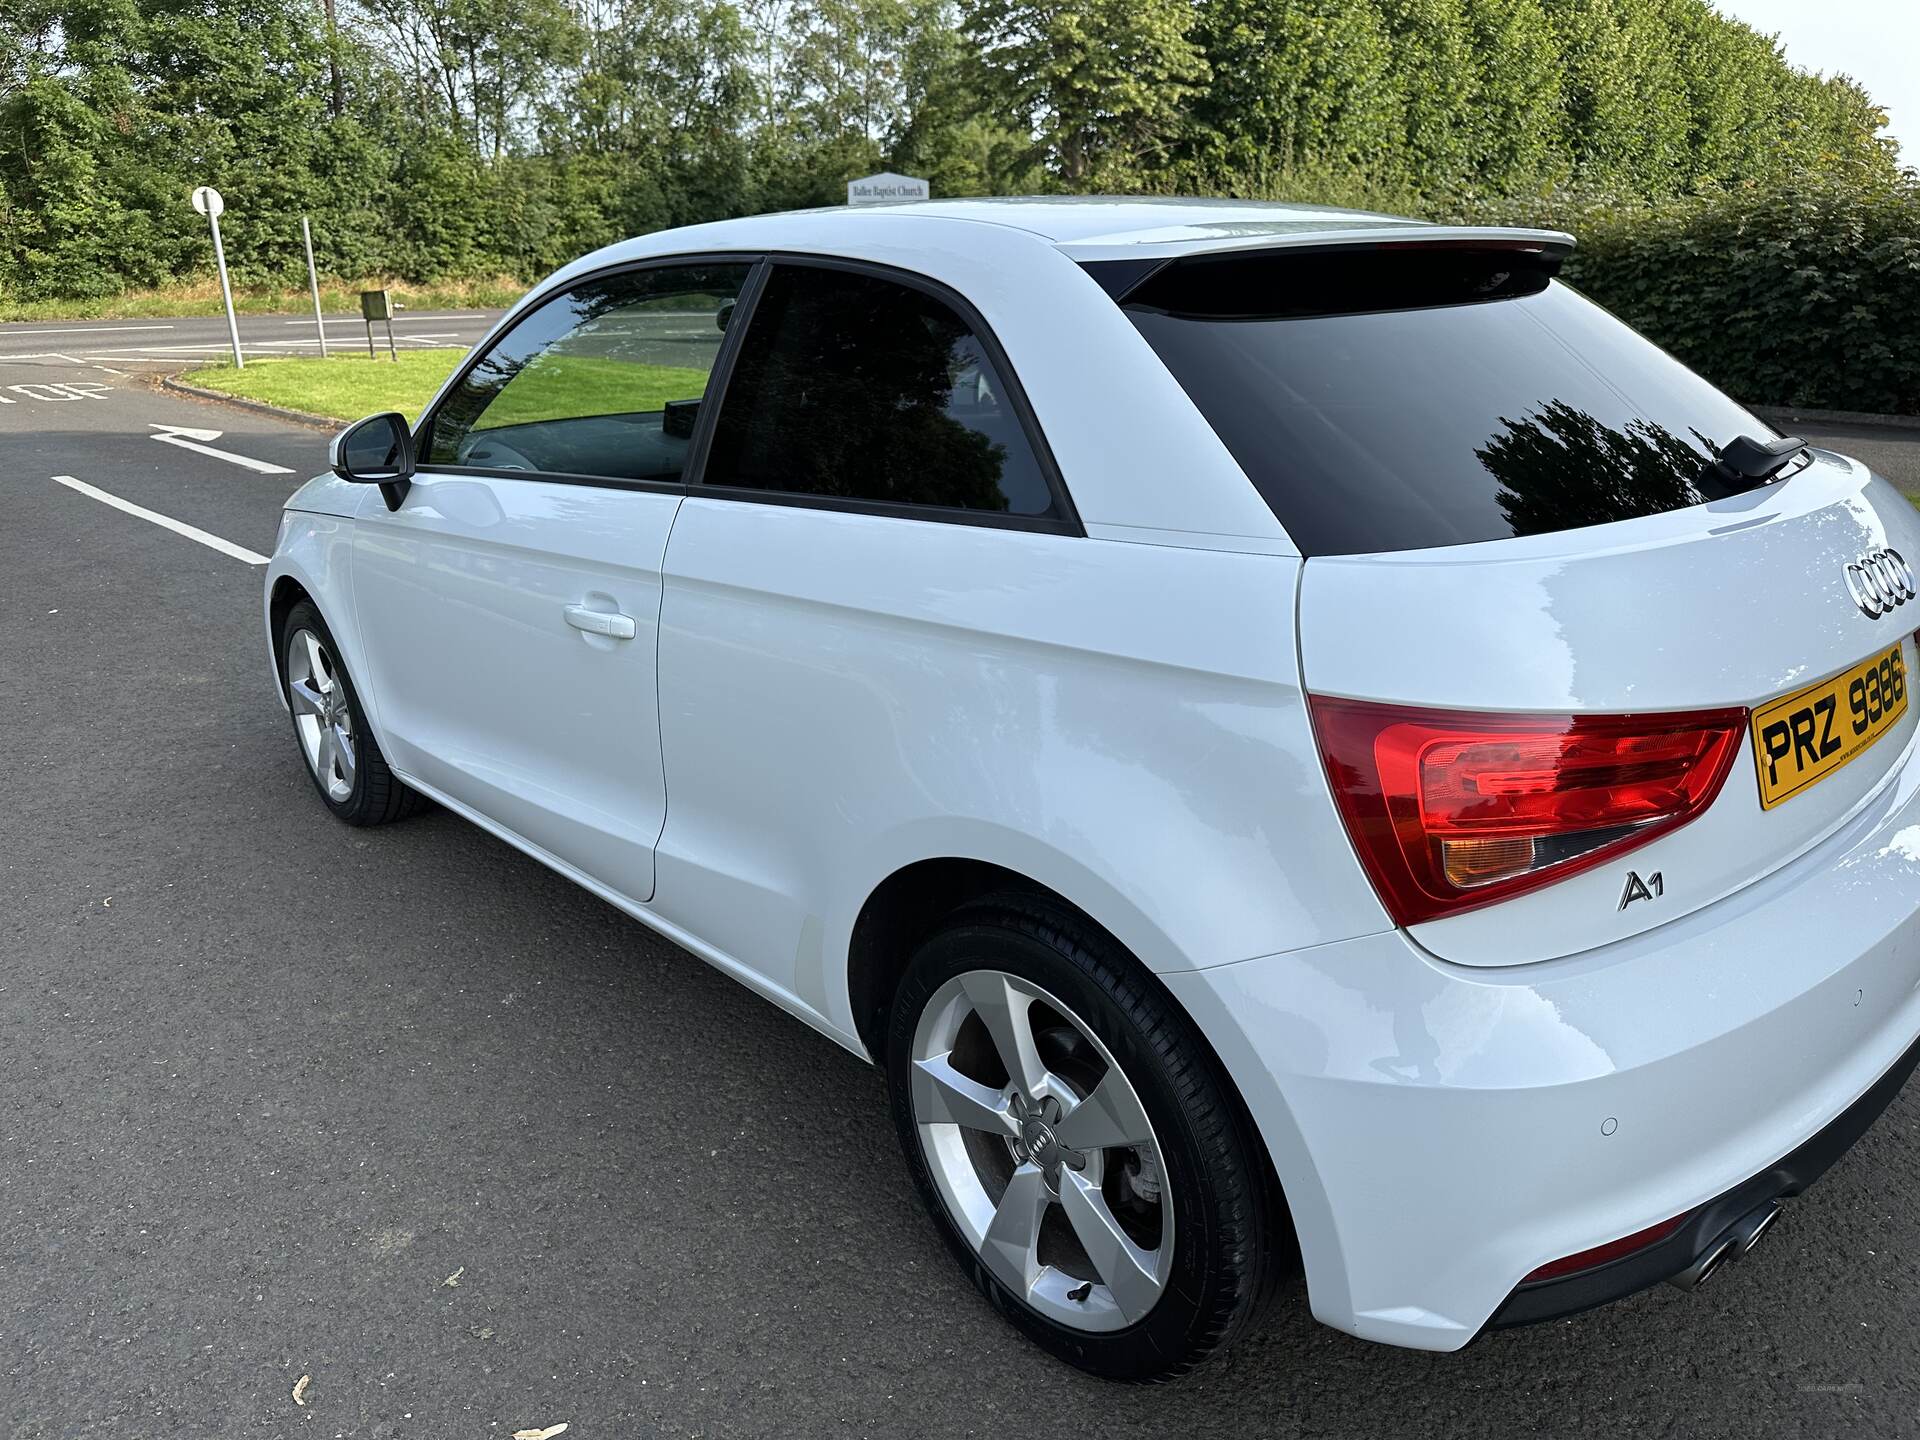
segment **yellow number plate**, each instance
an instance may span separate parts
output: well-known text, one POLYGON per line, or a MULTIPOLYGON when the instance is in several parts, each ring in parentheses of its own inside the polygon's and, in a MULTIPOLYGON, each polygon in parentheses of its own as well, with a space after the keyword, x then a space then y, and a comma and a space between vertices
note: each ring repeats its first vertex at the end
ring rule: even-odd
POLYGON ((1753 712, 1751 724, 1762 809, 1770 809, 1801 792, 1855 758, 1898 722, 1908 706, 1902 646, 1896 645, 1837 676, 1771 702, 1753 712))

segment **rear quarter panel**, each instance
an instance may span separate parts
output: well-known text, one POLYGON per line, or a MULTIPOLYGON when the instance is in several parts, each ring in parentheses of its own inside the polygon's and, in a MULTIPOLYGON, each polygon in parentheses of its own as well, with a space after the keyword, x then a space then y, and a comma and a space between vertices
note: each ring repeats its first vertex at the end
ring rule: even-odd
POLYGON ((869 893, 890 873, 922 859, 957 856, 1002 865, 1054 888, 1105 925, 1154 970, 1216 964, 1379 928, 1379 911, 1339 834, 1301 703, 1291 622, 1297 560, 690 497, 669 544, 661 639, 661 720, 669 796, 655 909, 761 972, 852 1035, 843 968, 852 926, 869 893))

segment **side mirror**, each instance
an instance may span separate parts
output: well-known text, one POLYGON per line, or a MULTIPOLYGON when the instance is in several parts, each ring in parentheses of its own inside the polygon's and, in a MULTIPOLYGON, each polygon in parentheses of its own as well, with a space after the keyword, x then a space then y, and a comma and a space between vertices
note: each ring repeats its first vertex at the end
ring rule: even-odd
POLYGON ((346 481, 379 484, 390 510, 397 510, 409 487, 416 464, 413 437, 405 417, 392 411, 364 418, 338 434, 330 444, 329 458, 333 473, 346 481))

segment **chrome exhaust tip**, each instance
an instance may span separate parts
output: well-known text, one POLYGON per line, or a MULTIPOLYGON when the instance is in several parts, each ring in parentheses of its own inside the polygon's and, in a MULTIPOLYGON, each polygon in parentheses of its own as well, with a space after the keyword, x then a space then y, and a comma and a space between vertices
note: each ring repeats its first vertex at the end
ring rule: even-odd
POLYGON ((1736 1241, 1739 1254, 1742 1258, 1751 1252, 1776 1221, 1782 1210, 1780 1202, 1770 1201, 1741 1219, 1728 1232, 1736 1241))
POLYGON ((1737 1255, 1736 1243, 1729 1235, 1723 1235, 1709 1246, 1690 1266, 1669 1278, 1668 1283, 1684 1291, 1693 1292, 1704 1286, 1723 1263, 1737 1255))
POLYGON ((1712 1242, 1690 1266, 1669 1278, 1669 1283, 1683 1291, 1692 1292, 1700 1288, 1726 1262, 1744 1257, 1752 1251, 1778 1218, 1781 1208, 1779 1200, 1769 1200, 1737 1221, 1712 1242))

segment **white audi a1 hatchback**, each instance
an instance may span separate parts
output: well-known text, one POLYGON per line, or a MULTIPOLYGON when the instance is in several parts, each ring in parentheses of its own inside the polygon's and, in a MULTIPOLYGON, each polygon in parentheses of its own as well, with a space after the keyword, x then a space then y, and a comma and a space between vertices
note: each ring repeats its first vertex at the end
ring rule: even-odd
POLYGON ((651 235, 586 256, 537 287, 471 355, 418 420, 373 416, 336 440, 333 469, 289 500, 264 594, 270 658, 308 768, 333 814, 353 825, 395 820, 427 796, 541 860, 886 1070, 903 1154, 937 1227, 994 1307, 1055 1354, 1103 1376, 1175 1375, 1235 1337, 1296 1264, 1315 1316, 1357 1336, 1436 1351, 1672 1280, 1691 1286, 1737 1255, 1874 1121, 1920 1058, 1920 773, 1906 676, 1913 659, 1915 512, 1861 464, 1782 436, 1560 281, 1568 236, 1255 204, 1077 200, 932 203, 759 217, 651 235))

